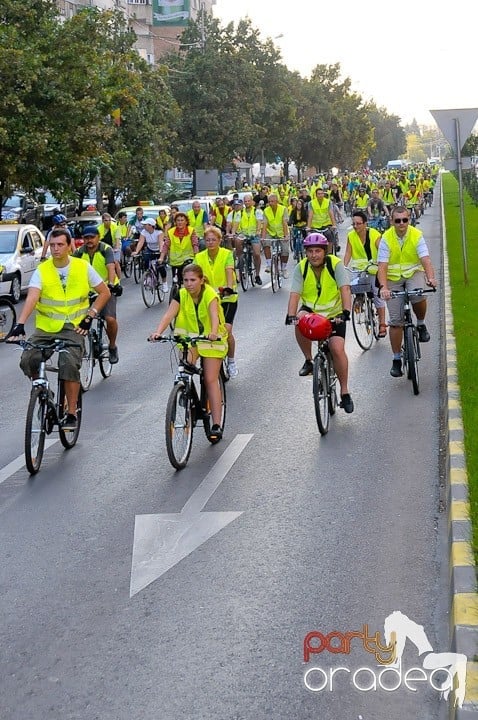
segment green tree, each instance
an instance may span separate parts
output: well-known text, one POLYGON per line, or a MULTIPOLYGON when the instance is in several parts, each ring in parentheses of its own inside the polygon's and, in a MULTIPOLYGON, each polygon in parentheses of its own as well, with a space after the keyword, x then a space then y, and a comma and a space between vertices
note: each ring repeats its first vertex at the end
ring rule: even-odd
POLYGON ((385 108, 376 106, 374 102, 367 103, 366 110, 369 121, 374 130, 374 138, 375 146, 370 155, 372 162, 372 166, 375 168, 385 167, 388 161, 396 158, 406 153, 406 138, 404 129, 400 125, 400 118, 395 115, 389 115, 385 108))

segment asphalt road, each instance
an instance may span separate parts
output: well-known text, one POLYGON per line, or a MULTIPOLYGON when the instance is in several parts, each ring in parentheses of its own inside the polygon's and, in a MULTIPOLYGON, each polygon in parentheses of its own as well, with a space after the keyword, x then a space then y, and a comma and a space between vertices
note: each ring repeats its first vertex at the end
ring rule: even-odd
MULTIPOLYGON (((298 378, 302 360, 290 328, 284 326, 290 280, 276 296, 267 286, 241 293, 236 325, 238 377, 229 382, 226 432, 223 442, 211 447, 198 426, 188 467, 178 474, 168 464, 164 441, 164 411, 173 376, 168 348, 145 342, 164 307, 145 308, 133 279, 124 281, 125 292, 119 303, 120 361, 107 381, 96 370, 91 390, 84 398, 84 418, 78 445, 66 453, 58 441, 46 450, 41 472, 31 480, 24 467, 11 472, 23 451, 23 430, 29 387, 18 368, 19 351, 1 345, 2 391, 0 466, 0 606, 2 619, 0 717, 6 720, 340 720, 437 720, 445 717, 446 706, 428 680, 390 692, 372 686, 381 669, 360 638, 353 639, 349 655, 325 650, 304 663, 304 639, 308 632, 362 632, 364 624, 383 639, 384 619, 396 610, 422 626, 435 651, 447 651, 447 568, 445 520, 439 511, 439 301, 434 295, 429 304, 430 343, 422 348, 420 396, 414 397, 408 380, 390 378, 391 354, 387 338, 363 354, 349 329, 350 386, 356 409, 351 416, 338 409, 327 437, 319 437, 313 410, 310 378, 298 378), (320 691, 305 688, 305 671, 310 685, 316 688, 336 667, 346 668, 320 691), (370 668, 352 680, 352 674, 361 667, 370 668)), ((440 259, 440 210, 436 202, 421 223, 437 267, 440 259)), ((416 646, 408 641, 402 659, 402 676, 410 667, 422 667, 416 646)))

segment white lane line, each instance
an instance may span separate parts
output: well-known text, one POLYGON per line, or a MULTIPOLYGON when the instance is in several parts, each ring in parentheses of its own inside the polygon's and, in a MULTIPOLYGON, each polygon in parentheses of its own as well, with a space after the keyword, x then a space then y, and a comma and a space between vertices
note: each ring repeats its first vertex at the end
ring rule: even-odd
MULTIPOLYGON (((23 454, 12 461, 7 465, 0 469, 0 485, 4 482, 16 472, 25 466, 25 459, 23 454)), ((45 450, 53 445, 58 442, 58 439, 47 439, 45 442, 45 450)))

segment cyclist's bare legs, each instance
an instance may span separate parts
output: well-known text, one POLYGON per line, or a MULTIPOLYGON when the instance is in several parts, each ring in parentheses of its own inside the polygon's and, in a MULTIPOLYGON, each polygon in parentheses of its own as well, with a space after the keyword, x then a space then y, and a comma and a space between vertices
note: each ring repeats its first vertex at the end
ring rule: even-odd
POLYGON ((348 358, 345 352, 345 342, 344 338, 337 336, 333 336, 329 338, 329 346, 331 353, 335 370, 340 386, 341 394, 342 396, 349 393, 348 386, 348 358))
POLYGON ((394 356, 399 356, 401 352, 402 341, 403 333, 403 326, 390 326, 389 331, 390 342, 392 350, 394 356))
POLYGON ((222 398, 218 379, 222 362, 222 358, 203 357, 203 376, 206 392, 210 403, 212 419, 212 424, 221 424, 222 406, 222 398))
POLYGON ((77 407, 77 403, 80 387, 80 382, 68 381, 64 380, 65 395, 67 400, 68 406, 68 413, 76 416, 77 407))
POLYGON ((110 347, 112 348, 116 347, 116 341, 118 330, 118 323, 116 319, 110 316, 105 318, 106 322, 106 333, 108 337, 110 347))
MULTIPOLYGON (((297 325, 295 327, 295 334, 296 340, 306 360, 311 361, 312 359, 312 345, 311 341, 303 336, 299 329, 297 325)), ((300 314, 297 316, 300 317, 300 314)))
POLYGON ((228 323, 225 323, 225 326, 228 332, 228 352, 227 354, 228 358, 233 360, 235 356, 235 340, 234 336, 232 332, 232 324, 228 323))
POLYGON ((261 263, 261 251, 260 253, 261 247, 259 242, 257 243, 253 243, 252 245, 253 257, 256 277, 260 275, 261 263))

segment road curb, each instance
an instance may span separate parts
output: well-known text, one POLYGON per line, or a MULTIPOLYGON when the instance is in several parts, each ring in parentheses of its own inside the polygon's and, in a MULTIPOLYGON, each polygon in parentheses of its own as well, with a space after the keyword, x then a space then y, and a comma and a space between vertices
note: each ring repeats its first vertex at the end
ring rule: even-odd
POLYGON ((445 225, 443 221, 443 238, 445 251, 443 257, 445 327, 444 338, 446 346, 445 400, 444 405, 447 415, 445 424, 447 451, 446 467, 450 584, 450 631, 451 651, 465 654, 467 658, 466 691, 464 702, 461 708, 453 706, 453 698, 450 703, 449 714, 450 720, 478 720, 478 598, 476 578, 476 570, 471 541, 472 535, 468 494, 468 479, 464 446, 464 434, 457 368, 455 339, 450 287, 445 225))

